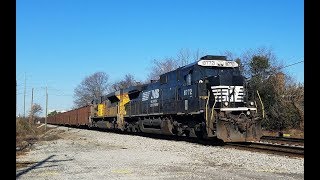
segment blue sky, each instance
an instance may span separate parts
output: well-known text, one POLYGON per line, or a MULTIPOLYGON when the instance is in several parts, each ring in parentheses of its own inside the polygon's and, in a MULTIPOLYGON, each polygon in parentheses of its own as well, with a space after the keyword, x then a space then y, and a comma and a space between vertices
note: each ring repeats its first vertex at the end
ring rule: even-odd
MULTIPOLYGON (((17 114, 24 115, 24 82, 26 74, 26 93, 25 106, 26 114, 30 109, 32 89, 34 87, 34 103, 39 103, 45 110, 45 87, 48 87, 49 100, 48 109, 65 110, 70 109, 73 105, 73 89, 87 76, 99 71, 109 74, 109 82, 121 79, 128 73, 133 74, 138 81, 146 78, 153 59, 161 59, 167 57, 175 57, 180 49, 187 48, 193 51, 198 49, 203 52, 220 55, 223 51, 228 50, 238 54, 251 48, 258 48, 264 46, 272 49, 279 61, 286 65, 304 60, 304 4, 303 0, 214 0, 153 0, 91 0, 17 0, 16 7, 16 68, 17 90, 17 114)), ((284 70, 300 82, 304 82, 304 63, 299 63, 284 70)))

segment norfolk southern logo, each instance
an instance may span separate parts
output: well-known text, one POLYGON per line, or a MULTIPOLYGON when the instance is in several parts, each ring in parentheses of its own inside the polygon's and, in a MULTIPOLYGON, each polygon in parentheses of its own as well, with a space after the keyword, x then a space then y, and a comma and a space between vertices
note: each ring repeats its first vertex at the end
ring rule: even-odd
POLYGON ((153 89, 155 90, 151 90, 149 91, 143 92, 142 97, 142 101, 145 101, 149 99, 150 95, 151 93, 151 99, 150 97, 151 101, 152 99, 156 99, 159 98, 159 89, 153 89))
POLYGON ((245 100, 243 99, 244 93, 243 86, 211 86, 212 91, 217 102, 227 101, 236 102, 242 102, 245 100))

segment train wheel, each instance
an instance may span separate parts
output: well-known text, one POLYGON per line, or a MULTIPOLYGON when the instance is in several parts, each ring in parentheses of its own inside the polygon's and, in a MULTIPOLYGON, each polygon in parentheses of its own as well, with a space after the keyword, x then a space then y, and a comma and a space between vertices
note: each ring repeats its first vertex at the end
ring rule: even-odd
POLYGON ((137 130, 135 126, 132 126, 132 131, 133 133, 137 132, 137 130))

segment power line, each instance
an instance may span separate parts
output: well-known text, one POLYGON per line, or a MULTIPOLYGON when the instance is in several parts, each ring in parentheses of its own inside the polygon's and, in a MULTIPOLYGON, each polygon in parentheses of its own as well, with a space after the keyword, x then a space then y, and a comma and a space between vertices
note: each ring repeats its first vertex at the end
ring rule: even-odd
POLYGON ((51 94, 49 95, 60 96, 72 96, 74 95, 66 94, 51 94))
POLYGON ((278 69, 281 69, 291 66, 304 62, 304 60, 297 62, 292 64, 281 67, 278 69))

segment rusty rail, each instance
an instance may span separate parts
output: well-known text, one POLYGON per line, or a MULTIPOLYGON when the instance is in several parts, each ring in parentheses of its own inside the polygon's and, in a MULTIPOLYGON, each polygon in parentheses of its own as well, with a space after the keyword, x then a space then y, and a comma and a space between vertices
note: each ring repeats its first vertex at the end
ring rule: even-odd
POLYGON ((247 143, 225 143, 228 145, 234 147, 239 147, 251 149, 262 150, 269 152, 286 153, 284 154, 295 155, 304 155, 304 146, 293 146, 288 144, 282 145, 284 144, 274 144, 268 143, 254 142, 251 142, 247 143))
POLYGON ((261 140, 273 140, 278 141, 291 142, 295 142, 304 143, 304 139, 300 138, 291 138, 285 137, 269 136, 263 136, 262 135, 261 140))
POLYGON ((261 137, 259 142, 262 143, 269 143, 285 145, 291 145, 300 146, 304 146, 304 139, 298 138, 279 137, 275 136, 263 136, 261 137))

